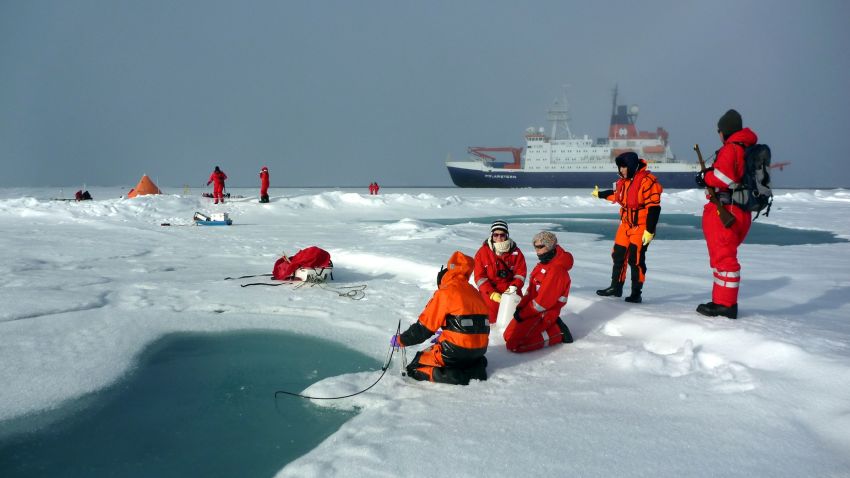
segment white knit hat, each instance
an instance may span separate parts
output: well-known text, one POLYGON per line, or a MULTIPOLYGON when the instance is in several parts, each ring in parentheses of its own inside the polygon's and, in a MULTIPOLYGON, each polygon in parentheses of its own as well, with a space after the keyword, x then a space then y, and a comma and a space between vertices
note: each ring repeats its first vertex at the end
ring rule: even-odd
POLYGON ((549 231, 541 231, 533 236, 532 243, 541 243, 549 248, 553 248, 558 242, 557 238, 555 234, 549 231))

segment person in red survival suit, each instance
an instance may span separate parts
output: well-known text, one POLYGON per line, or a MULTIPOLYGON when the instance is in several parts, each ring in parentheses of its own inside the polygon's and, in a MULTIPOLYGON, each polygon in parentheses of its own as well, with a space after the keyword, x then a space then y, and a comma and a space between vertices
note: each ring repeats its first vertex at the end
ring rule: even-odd
POLYGON ((566 305, 571 284, 569 272, 573 265, 573 256, 558 245, 555 234, 548 231, 542 231, 535 235, 532 242, 540 262, 535 267, 530 276, 528 290, 518 305, 514 316, 504 333, 507 350, 518 353, 526 352, 562 343, 573 343, 573 338, 567 326, 559 317, 561 309, 566 305))
POLYGON ((448 261, 446 269, 441 269, 437 277, 438 287, 416 322, 404 332, 391 338, 392 347, 404 347, 419 344, 438 333, 433 346, 417 353, 407 368, 408 375, 416 380, 465 385, 472 379, 486 380, 486 353, 489 336, 488 308, 477 291, 468 281, 473 270, 473 258, 456 250, 448 261), (442 333, 437 332, 442 327, 442 333))
POLYGON ((616 157, 615 161, 618 167, 620 178, 616 184, 616 189, 600 191, 597 185, 591 195, 620 204, 621 208, 620 212, 621 222, 616 234, 612 252, 613 266, 611 284, 608 288, 595 291, 599 296, 622 296, 623 285, 625 281, 627 265, 631 268, 631 295, 626 298, 627 302, 638 303, 642 302, 641 295, 647 269, 645 259, 647 249, 655 234, 660 214, 660 200, 663 189, 655 176, 648 170, 646 161, 638 158, 635 152, 625 152, 616 157))
POLYGON ((227 179, 227 175, 222 171, 220 170, 219 166, 216 166, 209 179, 207 185, 214 183, 213 187, 214 187, 213 193, 214 203, 218 204, 220 200, 224 204, 224 198, 223 193, 225 186, 225 180, 227 179))
POLYGON ((735 109, 729 109, 719 120, 717 126, 723 145, 716 153, 716 158, 712 166, 696 177, 697 185, 703 187, 713 187, 723 206, 734 215, 736 221, 728 228, 724 227, 715 206, 711 202, 707 202, 703 209, 702 226, 714 279, 711 302, 697 305, 697 313, 708 316, 721 316, 736 320, 738 312, 738 295, 740 280, 740 265, 737 258, 737 250, 747 235, 752 222, 751 213, 732 204, 731 191, 742 179, 744 172, 745 148, 756 144, 758 137, 750 128, 743 128, 742 116, 735 109))
POLYGON ((261 183, 260 190, 260 203, 268 203, 269 201, 268 191, 269 187, 269 172, 267 167, 263 166, 260 171, 259 175, 261 183))
POLYGON ((527 271, 527 265, 523 254, 514 241, 509 237, 508 226, 504 220, 497 220, 491 224, 491 234, 475 254, 474 275, 474 280, 479 292, 489 307, 489 321, 492 325, 496 320, 502 293, 508 292, 520 294, 525 282, 527 271))

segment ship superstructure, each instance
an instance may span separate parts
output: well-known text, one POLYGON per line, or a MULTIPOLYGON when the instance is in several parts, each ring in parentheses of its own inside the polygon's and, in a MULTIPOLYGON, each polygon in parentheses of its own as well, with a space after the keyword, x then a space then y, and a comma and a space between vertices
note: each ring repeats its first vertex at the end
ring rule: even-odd
POLYGON ((547 114, 551 124, 549 136, 542 128, 528 128, 525 133, 526 145, 523 155, 522 148, 504 147, 468 147, 470 161, 446 163, 454 183, 461 187, 592 187, 597 184, 607 184, 616 179, 615 157, 624 152, 632 150, 649 163, 649 168, 667 188, 694 188, 693 176, 699 171, 696 163, 684 163, 677 160, 671 150, 667 131, 659 127, 655 132, 639 131, 636 124, 639 109, 637 105, 617 105, 617 89, 614 88, 611 119, 607 138, 593 139, 586 135, 579 137, 573 135, 569 126, 569 110, 566 96, 556 101, 547 114), (500 162, 492 153, 508 153, 512 154, 508 161, 500 162))

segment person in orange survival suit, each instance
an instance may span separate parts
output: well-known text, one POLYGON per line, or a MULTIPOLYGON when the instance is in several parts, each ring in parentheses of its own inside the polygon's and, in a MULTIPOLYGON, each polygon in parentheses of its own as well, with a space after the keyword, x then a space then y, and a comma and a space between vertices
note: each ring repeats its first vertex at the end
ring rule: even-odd
POLYGON ((617 181, 615 190, 599 191, 597 185, 592 193, 593 196, 620 204, 621 208, 620 212, 621 222, 616 234, 612 253, 613 265, 611 285, 607 288, 595 291, 598 295, 621 297, 626 275, 626 266, 631 267, 632 293, 624 300, 634 303, 642 302, 641 294, 647 268, 645 258, 648 247, 654 237, 661 209, 660 201, 663 188, 656 178, 647 168, 647 163, 633 152, 621 153, 615 160, 621 178, 617 181))
POLYGON ((269 172, 267 167, 263 166, 260 171, 259 176, 261 181, 260 194, 260 203, 268 203, 269 201, 268 191, 269 187, 269 172))
POLYGON ((216 166, 209 179, 207 185, 214 183, 213 188, 214 186, 213 195, 215 204, 218 204, 220 200, 224 204, 224 198, 223 193, 227 176, 224 172, 220 170, 219 166, 216 166))
POLYGON ((404 332, 391 338, 392 347, 402 347, 420 344, 442 329, 431 347, 417 353, 407 368, 408 375, 417 380, 466 385, 471 379, 486 380, 486 353, 489 335, 488 308, 477 291, 468 281, 473 270, 473 259, 457 250, 448 261, 446 269, 441 269, 437 277, 438 288, 415 323, 404 332))
POLYGON ((548 231, 541 231, 534 236, 532 242, 540 262, 534 268, 530 276, 528 290, 518 305, 513 319, 505 330, 504 334, 507 350, 518 353, 526 352, 562 343, 573 343, 573 338, 567 326, 559 317, 561 309, 566 305, 571 284, 569 272, 574 263, 573 256, 559 245, 555 234, 548 231))
POLYGON ((743 128, 742 116, 735 109, 729 109, 718 121, 718 133, 724 145, 716 152, 716 159, 710 168, 696 176, 696 182, 698 186, 715 188, 717 196, 726 209, 734 215, 736 221, 728 228, 724 227, 715 206, 711 202, 707 202, 703 209, 702 226, 709 254, 710 263, 714 277, 712 301, 697 306, 697 313, 708 316, 721 316, 731 319, 737 319, 738 310, 737 302, 740 280, 740 264, 737 258, 737 250, 748 234, 752 221, 751 213, 731 204, 731 190, 742 180, 745 164, 745 148, 756 144, 758 140, 756 133, 749 128, 743 128))
POLYGON ((491 234, 475 254, 474 279, 480 293, 489 307, 489 321, 492 325, 496 320, 502 293, 508 292, 520 294, 525 282, 527 271, 527 265, 523 254, 514 241, 509 237, 508 226, 504 220, 497 220, 491 224, 491 234))

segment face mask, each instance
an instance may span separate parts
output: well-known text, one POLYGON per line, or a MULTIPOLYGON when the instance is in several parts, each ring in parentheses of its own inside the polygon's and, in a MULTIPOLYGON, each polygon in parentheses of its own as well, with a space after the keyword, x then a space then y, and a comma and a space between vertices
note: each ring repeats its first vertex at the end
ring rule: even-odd
POLYGON ((495 253, 502 254, 509 251, 512 245, 512 241, 509 239, 502 242, 494 242, 492 243, 495 253))
POLYGON ((556 252, 554 246, 551 250, 545 253, 536 255, 541 263, 548 263, 555 256, 556 252))

